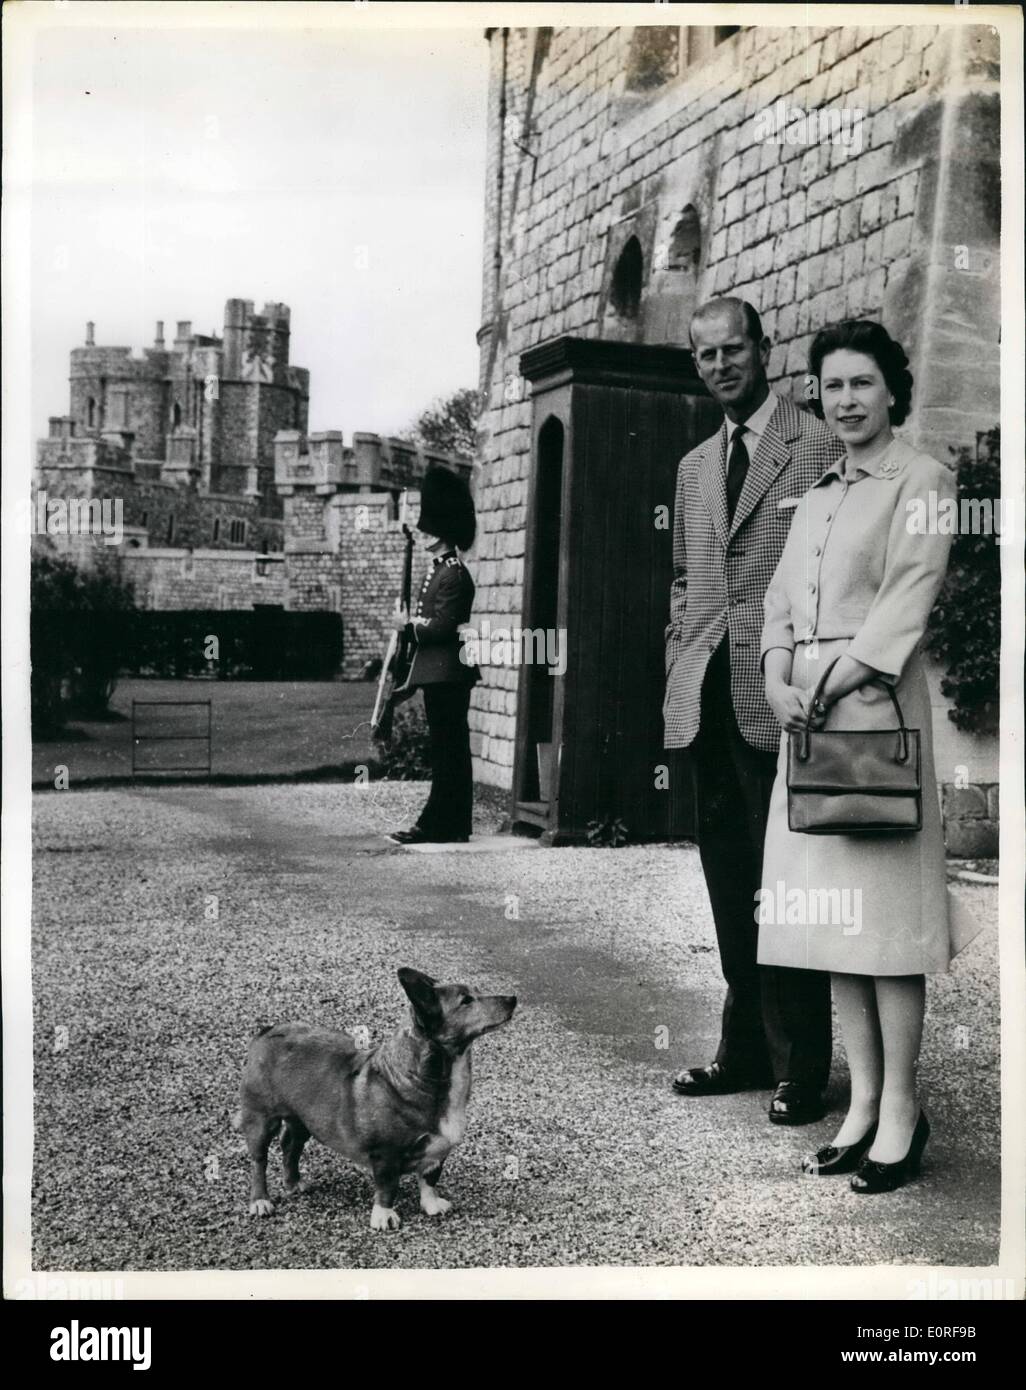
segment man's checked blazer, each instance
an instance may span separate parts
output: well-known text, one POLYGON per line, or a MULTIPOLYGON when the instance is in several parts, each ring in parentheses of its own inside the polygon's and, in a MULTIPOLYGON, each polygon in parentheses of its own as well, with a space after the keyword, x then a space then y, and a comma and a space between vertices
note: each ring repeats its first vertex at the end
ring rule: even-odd
POLYGON ((753 747, 776 752, 781 730, 765 698, 760 661, 760 640, 764 617, 763 600, 781 554, 798 500, 843 452, 843 447, 819 420, 780 397, 751 461, 732 523, 729 527, 725 487, 727 424, 682 459, 678 471, 675 503, 670 620, 666 630, 666 689, 663 709, 666 748, 688 748, 699 730, 701 690, 707 662, 725 635, 729 633, 732 700, 740 733, 753 747))

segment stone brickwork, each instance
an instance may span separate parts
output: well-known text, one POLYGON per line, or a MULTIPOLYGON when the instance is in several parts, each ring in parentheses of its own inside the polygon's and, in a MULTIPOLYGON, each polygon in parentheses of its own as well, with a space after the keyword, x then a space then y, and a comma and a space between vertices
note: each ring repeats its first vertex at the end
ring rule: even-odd
POLYGON ((327 431, 306 436, 298 431, 280 431, 275 440, 275 487, 283 498, 295 491, 312 488, 320 494, 390 492, 396 501, 401 491, 417 486, 428 468, 435 465, 451 468, 472 483, 473 466, 470 459, 419 446, 407 440, 364 432, 354 432, 351 446, 345 445, 341 431, 327 431))
MULTIPOLYGON (((338 538, 339 571, 346 626, 343 674, 348 678, 357 678, 367 662, 382 655, 387 641, 394 604, 401 587, 405 544, 400 521, 393 517, 390 496, 373 495, 365 497, 340 496, 333 511, 338 538)), ((412 597, 414 602, 428 561, 418 533, 412 564, 412 597)), ((419 492, 407 493, 407 515, 413 525, 419 506, 419 492)))
POLYGON ((134 586, 139 607, 161 610, 209 610, 250 609, 257 604, 286 606, 287 586, 284 557, 270 559, 253 551, 186 550, 170 548, 141 548, 124 552, 122 559, 122 574, 134 586))
POLYGON ((144 545, 281 551, 283 535, 283 521, 264 514, 255 491, 216 493, 168 479, 160 465, 135 459, 123 435, 110 433, 100 438, 75 435, 75 422, 67 416, 51 419, 51 437, 38 441, 34 491, 45 493, 48 499, 105 498, 122 502, 124 525, 140 533, 129 538, 130 547, 144 545))
MULTIPOLYGON (((403 518, 413 527, 419 508, 418 483, 429 466, 448 467, 471 481, 471 460, 419 447, 407 441, 358 432, 347 447, 339 430, 304 437, 299 431, 281 431, 275 442, 275 482, 284 500, 288 608, 298 611, 336 610, 342 612, 344 624, 344 678, 357 680, 367 662, 383 654, 389 631, 389 621, 401 584, 404 549, 403 518)), ((414 592, 427 564, 419 544, 414 556, 414 592)))
MULTIPOLYGON (((405 546, 401 515, 391 493, 315 492, 312 482, 307 489, 299 487, 285 499, 286 540, 285 563, 288 584, 287 607, 293 611, 341 611, 344 625, 344 656, 342 674, 345 679, 359 679, 368 662, 383 655, 390 629, 390 622, 401 587, 405 546)), ((414 600, 429 561, 417 532, 411 575, 414 600)), ((419 492, 410 488, 405 497, 405 517, 412 530, 419 508, 419 492)))
MULTIPOLYGON (((776 391, 802 399, 810 338, 823 324, 849 315, 880 318, 908 350, 917 386, 905 437, 940 458, 998 420, 999 218, 997 36, 983 25, 896 24, 885 27, 816 27, 667 30, 658 42, 629 28, 491 29, 480 378, 487 440, 478 484, 479 540, 472 566, 479 588, 475 616, 498 626, 520 621, 532 408, 517 366, 524 349, 565 334, 687 345, 687 322, 696 304, 716 294, 738 294, 754 304, 773 343, 769 374, 776 391), (770 143, 758 121, 783 98, 786 112, 861 112, 848 142, 770 143)), ((474 695, 471 718, 478 742, 477 778, 511 786, 517 672, 490 666, 474 695)))
POLYGON ((946 841, 949 854, 964 858, 997 858, 999 850, 999 784, 980 784, 960 787, 947 783, 943 785, 943 809, 946 841))

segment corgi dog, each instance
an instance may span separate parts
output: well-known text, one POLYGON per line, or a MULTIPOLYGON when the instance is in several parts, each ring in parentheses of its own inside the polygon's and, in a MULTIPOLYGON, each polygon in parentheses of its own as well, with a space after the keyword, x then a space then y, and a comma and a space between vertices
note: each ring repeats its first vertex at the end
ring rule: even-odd
POLYGON ((516 996, 485 996, 462 984, 441 984, 419 970, 403 967, 397 975, 410 1003, 410 1025, 398 1029, 376 1047, 362 1050, 351 1035, 297 1022, 263 1028, 252 1038, 241 1084, 241 1105, 232 1122, 244 1136, 251 1163, 250 1215, 264 1217, 274 1212, 265 1181, 270 1140, 281 1130, 285 1193, 303 1192, 298 1163, 306 1141, 312 1137, 371 1172, 375 1186, 370 1225, 375 1231, 396 1231, 402 1223, 394 1205, 402 1174, 418 1174, 421 1210, 430 1217, 445 1214, 452 1205, 435 1191, 444 1162, 464 1137, 471 1086, 471 1046, 475 1039, 508 1023, 517 1004, 516 996))

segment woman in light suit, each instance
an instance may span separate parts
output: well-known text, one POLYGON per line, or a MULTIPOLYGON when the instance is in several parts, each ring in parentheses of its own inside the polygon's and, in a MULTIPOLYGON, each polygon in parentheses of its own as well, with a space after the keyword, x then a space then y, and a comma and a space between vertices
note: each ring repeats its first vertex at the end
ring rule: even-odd
POLYGON ((814 409, 845 447, 845 453, 800 500, 778 568, 766 595, 762 648, 767 697, 783 729, 763 861, 758 960, 762 964, 829 971, 851 1076, 850 1108, 832 1144, 802 1161, 807 1175, 851 1174, 851 1187, 861 1194, 892 1190, 916 1174, 930 1128, 917 1098, 916 1071, 924 1014, 926 973, 947 971, 950 955, 943 829, 933 767, 930 699, 918 647, 945 574, 951 537, 920 533, 915 524, 924 504, 954 496, 954 477, 944 466, 892 436, 909 411, 912 382, 905 353, 880 324, 863 320, 831 325, 816 336, 810 353, 810 377, 819 383, 814 409), (892 728, 897 721, 883 682, 892 684, 909 727, 921 730, 923 824, 920 832, 852 835, 808 835, 788 828, 786 770, 787 734, 805 727, 853 730, 892 728), (844 903, 843 920, 821 923, 810 904, 844 903), (806 912, 765 910, 793 898, 795 887, 806 912), (821 675, 837 656, 817 707, 809 708, 821 675))

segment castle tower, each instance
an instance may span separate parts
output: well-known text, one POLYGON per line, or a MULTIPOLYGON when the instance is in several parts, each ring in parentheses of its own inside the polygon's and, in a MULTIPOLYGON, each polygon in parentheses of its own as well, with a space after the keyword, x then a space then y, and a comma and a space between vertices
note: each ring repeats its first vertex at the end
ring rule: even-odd
POLYGON ((267 302, 258 315, 251 300, 231 299, 226 302, 220 400, 222 422, 220 459, 216 477, 234 487, 245 469, 247 479, 255 475, 263 513, 274 517, 281 516, 281 502, 274 488, 274 437, 280 430, 306 432, 309 394, 309 372, 289 365, 290 309, 280 302, 267 302))
POLYGON ((224 314, 223 351, 223 372, 226 380, 237 380, 242 378, 242 357, 246 325, 253 313, 253 302, 240 299, 230 299, 226 302, 224 314))

